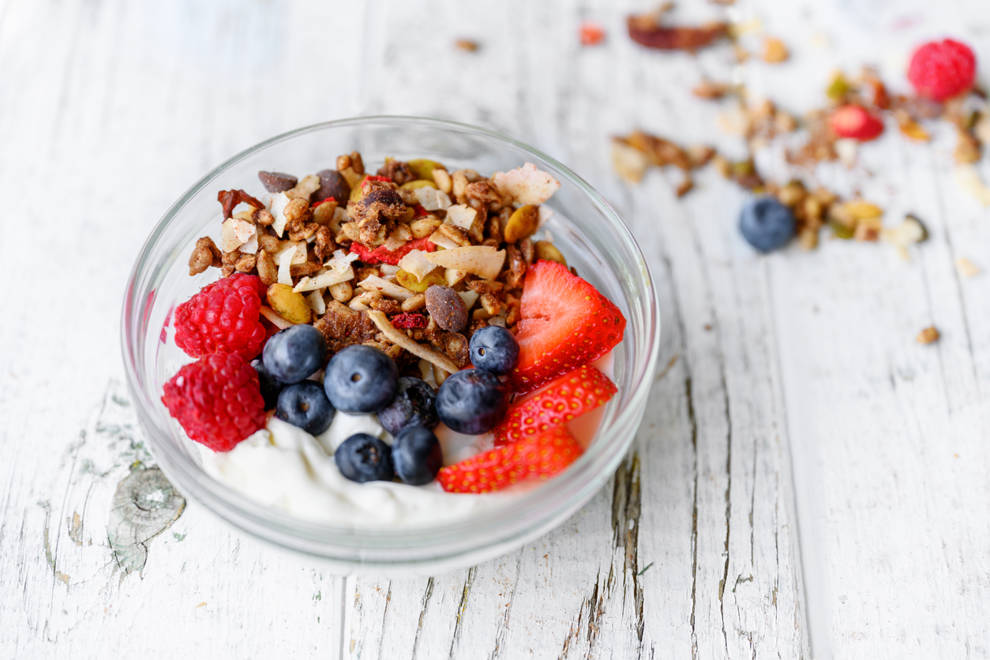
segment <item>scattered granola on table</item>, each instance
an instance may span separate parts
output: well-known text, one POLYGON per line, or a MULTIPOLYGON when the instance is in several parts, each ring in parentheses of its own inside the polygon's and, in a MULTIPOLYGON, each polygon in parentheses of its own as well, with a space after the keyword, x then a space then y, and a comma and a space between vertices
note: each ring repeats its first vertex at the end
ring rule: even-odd
POLYGON ((916 338, 916 341, 921 344, 931 344, 939 340, 940 336, 940 333, 935 326, 928 326, 919 332, 916 338))

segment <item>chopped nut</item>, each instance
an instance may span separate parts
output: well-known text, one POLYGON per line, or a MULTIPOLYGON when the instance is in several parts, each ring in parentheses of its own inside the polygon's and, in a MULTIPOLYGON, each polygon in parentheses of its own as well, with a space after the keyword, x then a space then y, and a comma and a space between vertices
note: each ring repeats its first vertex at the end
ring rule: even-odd
POLYGON ((335 244, 332 237, 332 233, 329 227, 321 225, 315 233, 316 238, 313 249, 314 255, 321 261, 325 261, 330 258, 335 248, 335 244))
POLYGON ((210 237, 205 236, 198 239, 188 262, 190 276, 198 274, 205 271, 208 267, 219 267, 223 264, 220 251, 210 237))
POLYGON ((277 282, 278 270, 273 258, 268 251, 263 249, 257 255, 256 265, 259 277, 264 284, 269 285, 273 284, 277 282))
POLYGON ((927 345, 936 342, 940 337, 940 333, 935 326, 929 326, 920 331, 916 338, 918 343, 927 345))
POLYGON ((977 276, 980 272, 980 268, 968 259, 964 257, 959 257, 955 263, 958 273, 966 278, 977 276))
POLYGON ((641 181, 649 164, 645 154, 639 150, 619 140, 613 140, 612 144, 611 159, 613 168, 618 175, 627 182, 635 184, 641 181))
POLYGON ((954 159, 957 164, 970 164, 978 162, 980 159, 981 146, 978 140, 967 130, 957 130, 957 143, 954 152, 954 159))
POLYGON ((268 252, 274 254, 280 251, 281 241, 276 237, 270 234, 261 234, 258 239, 259 243, 259 248, 268 252))
POLYGON ((675 193, 678 198, 682 197, 688 193, 694 186, 693 179, 688 175, 678 184, 675 190, 675 193))
POLYGON ((345 281, 331 285, 328 289, 333 299, 341 303, 347 303, 353 296, 353 288, 350 282, 345 281))
POLYGON ((703 80, 692 89, 692 94, 699 98, 710 100, 721 99, 729 93, 732 87, 729 83, 717 82, 707 80, 703 80))
POLYGON ((285 191, 285 195, 291 199, 296 200, 301 200, 308 205, 311 195, 321 188, 320 177, 314 174, 311 174, 304 177, 290 190, 285 191))
POLYGON ((426 299, 425 294, 420 293, 402 302, 401 306, 402 312, 409 312, 421 309, 425 306, 425 301, 426 299))
POLYGON ((234 264, 235 271, 243 273, 250 273, 255 270, 256 260, 256 256, 253 254, 241 254, 234 264))
POLYGON ((457 49, 467 52, 475 52, 479 50, 480 46, 478 42, 471 39, 462 38, 455 40, 454 45, 457 49))
POLYGON ((764 39, 763 43, 762 60, 768 63, 780 63, 786 61, 789 57, 789 51, 786 45, 781 39, 769 36, 764 39))
POLYGON ((414 238, 418 239, 425 238, 429 236, 441 226, 441 220, 434 215, 429 215, 422 218, 417 219, 410 223, 409 227, 414 238))
POLYGON ((630 16, 627 19, 627 27, 630 38, 635 42, 648 48, 663 50, 682 50, 693 52, 710 45, 719 39, 728 36, 728 24, 724 22, 713 22, 697 27, 678 26, 674 27, 661 25, 662 11, 630 16))
POLYGON ((553 261, 566 265, 566 261, 562 253, 549 241, 537 241, 534 246, 537 260, 538 259, 553 261))
POLYGON ((432 172, 432 176, 439 190, 449 195, 452 191, 452 180, 450 175, 445 168, 435 168, 432 172))
POLYGON ((452 224, 444 223, 438 227, 437 232, 442 236, 446 238, 457 246, 469 246, 473 243, 465 231, 452 224))

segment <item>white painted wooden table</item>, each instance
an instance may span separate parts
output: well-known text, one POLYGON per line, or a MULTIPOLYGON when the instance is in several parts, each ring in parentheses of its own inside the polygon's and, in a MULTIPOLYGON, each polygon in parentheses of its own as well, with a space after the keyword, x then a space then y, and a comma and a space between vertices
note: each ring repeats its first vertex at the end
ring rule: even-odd
MULTIPOLYGON (((990 269, 990 217, 948 177, 952 140, 947 132, 928 145, 907 145, 893 135, 862 151, 873 180, 843 170, 825 174, 836 187, 857 185, 895 214, 911 209, 927 222, 933 237, 904 263, 882 246, 827 242, 814 254, 791 250, 762 259, 743 246, 732 225, 743 194, 710 171, 701 174, 698 190, 679 202, 672 193, 678 177, 657 172, 632 190, 610 173, 607 136, 636 127, 739 151, 741 145, 712 133, 717 107, 693 100, 686 91, 703 74, 725 80, 732 69, 728 48, 707 51, 699 58, 643 52, 624 37, 623 17, 642 3, 495 2, 315 3, 256 1, 3 0, 0 4, 0 156, 5 311, 0 339, 0 658, 45 657, 696 658, 836 657, 840 658, 990 658, 990 402, 990 275, 963 280, 952 265, 960 255, 990 269), (439 115, 494 127, 532 143, 568 163, 611 198, 631 224, 654 268, 664 312, 663 369, 633 452, 607 488, 559 530, 502 559, 434 578, 340 577, 242 538, 162 484, 155 507, 167 514, 134 529, 109 513, 121 480, 157 477, 121 384, 117 324, 122 289, 135 251, 164 208, 207 169, 266 136, 323 119, 382 112, 439 115), (579 49, 576 28, 583 17, 600 20, 610 32, 601 48, 579 49), (918 329, 935 322, 942 342, 924 348, 913 341, 918 329), (453 50, 457 36, 483 42, 476 55, 453 50)), ((793 47, 794 61, 774 69, 756 62, 735 74, 799 109, 817 101, 832 62, 878 61, 896 74, 913 39, 947 32, 967 37, 990 64, 990 15, 980 0, 932 3, 762 0, 726 8, 690 2, 694 15, 756 17, 793 47)))

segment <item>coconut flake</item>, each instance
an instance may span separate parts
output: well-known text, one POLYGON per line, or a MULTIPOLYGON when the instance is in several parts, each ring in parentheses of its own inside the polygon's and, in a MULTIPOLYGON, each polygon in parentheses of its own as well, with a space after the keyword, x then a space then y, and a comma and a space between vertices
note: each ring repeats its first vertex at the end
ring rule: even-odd
POLYGON ((355 254, 348 254, 339 249, 334 252, 333 258, 325 264, 325 270, 311 277, 307 276, 302 278, 296 285, 293 290, 297 292, 313 291, 324 288, 353 279, 355 275, 351 263, 359 257, 355 254))
POLYGON ((291 199, 283 192, 273 195, 271 203, 270 210, 274 220, 271 226, 279 238, 281 238, 287 224, 287 219, 285 215, 285 209, 291 199))
POLYGON ((492 177, 492 182, 503 195, 512 199, 519 204, 541 204, 550 198, 560 187, 560 183, 547 172, 537 169, 534 164, 527 162, 522 167, 513 169, 506 172, 496 172, 492 177))
POLYGON ((253 223, 234 217, 230 217, 222 223, 221 234, 221 249, 225 252, 231 252, 236 250, 246 243, 253 237, 255 238, 255 246, 257 246, 256 235, 256 228, 253 223))
POLYGON ((425 186, 415 190, 414 194, 420 205, 427 211, 433 211, 446 209, 451 206, 451 201, 448 195, 440 190, 429 186, 425 186))
POLYGON ((477 216, 477 211, 471 207, 463 204, 451 205, 447 210, 446 219, 452 224, 466 231, 470 230, 477 216))
POLYGON ((326 311, 326 305, 321 292, 313 290, 307 297, 309 305, 316 315, 323 315, 326 311))
POLYGON ((418 281, 422 281, 426 276, 436 268, 435 264, 431 263, 426 257, 426 252, 419 250, 412 250, 403 257, 398 263, 398 267, 407 272, 411 273, 418 281))
POLYGON ((459 248, 461 246, 445 235, 438 231, 436 231, 429 236, 429 241, 438 246, 447 249, 459 248))

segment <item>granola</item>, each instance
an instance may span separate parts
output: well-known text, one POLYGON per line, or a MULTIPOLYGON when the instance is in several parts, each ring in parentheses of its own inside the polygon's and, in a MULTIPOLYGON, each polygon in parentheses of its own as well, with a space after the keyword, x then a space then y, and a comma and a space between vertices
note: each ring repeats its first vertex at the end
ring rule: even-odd
POLYGON ((468 363, 468 342, 473 332, 490 324, 512 328, 519 319, 519 302, 527 266, 537 257, 564 263, 563 256, 549 240, 532 241, 546 212, 540 208, 560 186, 557 180, 531 163, 486 177, 472 170, 448 171, 443 164, 425 159, 406 161, 389 158, 370 175, 359 152, 338 156, 335 167, 304 176, 274 171, 260 171, 258 176, 268 195, 263 201, 240 189, 219 192, 224 220, 220 229, 220 247, 207 235, 198 240, 189 261, 191 275, 217 267, 225 277, 236 272, 257 274, 268 290, 262 316, 277 329, 310 322, 324 335, 332 352, 355 343, 377 346, 405 365, 422 360, 449 374, 468 363))

